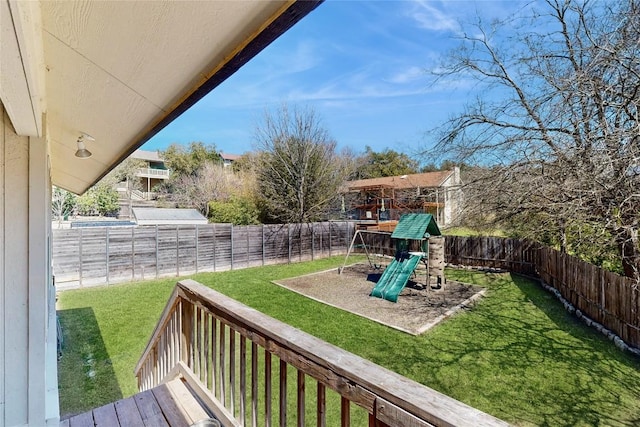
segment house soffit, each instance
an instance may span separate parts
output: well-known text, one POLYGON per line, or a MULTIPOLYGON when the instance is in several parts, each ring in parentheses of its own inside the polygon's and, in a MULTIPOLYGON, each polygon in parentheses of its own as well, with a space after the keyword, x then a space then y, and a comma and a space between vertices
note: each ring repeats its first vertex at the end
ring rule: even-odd
POLYGON ((52 180, 54 184, 77 193, 82 193, 141 145, 229 76, 281 34, 318 5, 320 1, 160 1, 100 2, 85 1, 41 1, 41 8, 46 87, 46 100, 48 135, 51 145, 52 180), (75 158, 76 141, 82 131, 96 139, 86 144, 93 155, 89 160, 75 158))

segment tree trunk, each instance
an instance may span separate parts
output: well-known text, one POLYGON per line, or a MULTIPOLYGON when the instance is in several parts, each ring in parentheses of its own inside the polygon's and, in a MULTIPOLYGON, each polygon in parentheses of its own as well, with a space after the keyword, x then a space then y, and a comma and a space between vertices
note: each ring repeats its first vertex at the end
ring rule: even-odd
POLYGON ((639 286, 640 284, 640 243, 638 237, 638 228, 625 228, 619 235, 619 240, 618 244, 620 249, 621 254, 623 271, 624 275, 634 279, 639 286))
POLYGON ((564 222, 565 221, 560 221, 559 231, 560 237, 560 247, 561 253, 567 253, 568 243, 568 241, 566 229, 564 222))

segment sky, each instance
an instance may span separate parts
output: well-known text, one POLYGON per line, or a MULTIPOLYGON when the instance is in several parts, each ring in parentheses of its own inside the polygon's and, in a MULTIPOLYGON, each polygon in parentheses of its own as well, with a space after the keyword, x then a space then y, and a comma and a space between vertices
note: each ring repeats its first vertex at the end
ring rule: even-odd
POLYGON ((389 149, 410 154, 431 145, 434 139, 432 129, 463 108, 465 102, 473 93, 473 82, 462 79, 434 84, 428 70, 437 69, 444 55, 459 43, 455 38, 461 34, 460 22, 475 21, 479 16, 485 22, 497 17, 503 17, 524 3, 513 1, 459 1, 399 0, 395 1, 327 0, 190 109, 141 147, 147 150, 162 150, 172 143, 186 144, 197 141, 215 145, 218 150, 226 153, 241 154, 255 149, 255 131, 268 111, 274 111, 284 104, 313 109, 321 119, 321 124, 337 143, 339 149, 348 147, 356 153, 362 153, 367 145, 377 152, 389 149))

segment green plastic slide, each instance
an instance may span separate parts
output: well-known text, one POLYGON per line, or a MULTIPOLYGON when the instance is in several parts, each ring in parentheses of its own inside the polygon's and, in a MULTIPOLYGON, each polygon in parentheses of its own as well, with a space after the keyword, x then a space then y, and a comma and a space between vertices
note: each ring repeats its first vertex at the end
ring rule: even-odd
POLYGON ((388 267, 384 271, 382 275, 376 284, 370 295, 376 297, 385 299, 392 302, 397 302, 398 296, 407 283, 422 257, 418 255, 413 255, 408 258, 404 257, 396 257, 388 267))

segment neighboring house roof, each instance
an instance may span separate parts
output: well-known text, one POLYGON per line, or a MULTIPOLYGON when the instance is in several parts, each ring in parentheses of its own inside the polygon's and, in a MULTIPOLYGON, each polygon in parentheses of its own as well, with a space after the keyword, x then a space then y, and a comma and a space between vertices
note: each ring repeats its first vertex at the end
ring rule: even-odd
POLYGON ((424 239, 426 234, 434 236, 439 236, 441 233, 432 215, 431 214, 409 213, 411 214, 406 214, 401 217, 392 234, 391 238, 405 239, 420 240, 424 239))
POLYGON ((242 156, 240 155, 239 155, 227 153, 220 152, 220 155, 223 160, 232 162, 237 160, 242 156))
POLYGON ((439 187, 443 185, 446 180, 455 174, 455 170, 450 170, 446 171, 442 171, 387 177, 366 179, 350 181, 345 184, 349 191, 355 191, 373 187, 402 189, 432 187, 439 187))
POLYGON ((160 157, 159 151, 137 150, 131 154, 130 158, 136 159, 153 162, 164 162, 164 159, 160 157))
POLYGON ((183 209, 161 208, 134 208, 132 209, 135 222, 139 225, 192 225, 207 224, 208 220, 195 209, 183 209))

